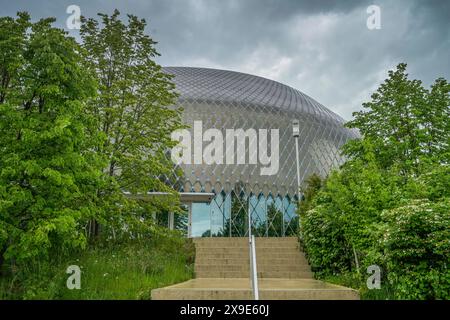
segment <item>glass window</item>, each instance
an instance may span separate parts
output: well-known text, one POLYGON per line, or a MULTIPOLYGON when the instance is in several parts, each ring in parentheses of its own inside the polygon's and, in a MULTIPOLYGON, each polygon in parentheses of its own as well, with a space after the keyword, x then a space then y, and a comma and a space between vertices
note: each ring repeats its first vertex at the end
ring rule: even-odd
POLYGON ((249 202, 249 209, 251 210, 252 224, 252 233, 256 236, 265 236, 267 231, 266 216, 266 199, 261 193, 258 197, 255 195, 251 195, 249 202))
POLYGON ((191 237, 203 237, 210 236, 211 234, 210 203, 192 203, 192 212, 191 237))
POLYGON ((211 203, 211 228, 212 236, 222 236, 222 234, 224 223, 224 217, 223 210, 224 212, 225 201, 223 196, 221 192, 214 197, 214 198, 211 203))

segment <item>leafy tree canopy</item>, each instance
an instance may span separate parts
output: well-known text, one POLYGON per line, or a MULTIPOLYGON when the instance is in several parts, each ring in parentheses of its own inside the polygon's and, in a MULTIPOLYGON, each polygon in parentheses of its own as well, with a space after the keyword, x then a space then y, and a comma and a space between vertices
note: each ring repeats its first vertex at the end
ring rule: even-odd
POLYGON ((179 203, 175 191, 165 182, 177 180, 173 175, 173 165, 166 153, 174 144, 170 136, 171 132, 181 127, 181 110, 172 107, 176 101, 177 95, 174 91, 174 84, 170 81, 171 76, 163 72, 161 68, 154 60, 158 53, 155 48, 155 42, 145 33, 146 21, 130 14, 126 23, 121 20, 119 11, 115 10, 111 16, 99 14, 100 20, 82 18, 82 24, 80 32, 88 69, 94 74, 98 85, 96 97, 90 101, 87 111, 96 119, 96 131, 101 132, 107 139, 95 150, 107 159, 107 165, 102 169, 108 176, 109 183, 102 192, 106 198, 110 195, 109 209, 117 214, 108 216, 101 222, 115 224, 116 231, 124 224, 142 225, 143 221, 150 221, 148 214, 161 211, 178 211, 179 203), (144 194, 150 191, 166 192, 173 195, 164 200, 156 199, 145 204, 124 199, 118 191, 144 194), (123 203, 121 207, 116 206, 118 202, 123 203))
POLYGON ((53 19, 42 19, 33 24, 28 14, 19 13, 16 19, 8 17, 0 18, 0 226, 0 255, 20 260, 47 253, 51 247, 79 247, 85 244, 85 236, 81 229, 88 218, 96 215, 96 191, 101 183, 101 168, 104 164, 101 157, 93 151, 93 147, 101 141, 101 136, 87 133, 92 120, 84 111, 87 99, 95 94, 95 80, 84 68, 79 45, 63 31, 52 27, 53 19))
POLYGON ((395 166, 402 175, 418 174, 430 163, 448 163, 450 156, 449 144, 450 138, 450 84, 443 78, 437 79, 430 89, 424 88, 420 80, 410 80, 406 71, 406 64, 402 63, 397 66, 396 70, 389 71, 389 76, 372 96, 372 101, 363 104, 364 110, 354 113, 354 120, 347 123, 348 128, 358 128, 364 139, 350 142, 344 149, 346 154, 351 157, 364 158, 364 143, 370 141, 374 150, 375 159, 381 168, 390 168, 395 166))
POLYGON ((333 172, 323 181, 315 176, 310 177, 308 186, 304 190, 305 198, 298 211, 303 216, 301 235, 311 265, 319 276, 350 274, 360 279, 362 291, 367 290, 363 275, 366 267, 375 264, 383 269, 382 286, 393 288, 393 298, 448 299, 450 273, 448 267, 450 253, 448 244, 450 211, 449 125, 450 87, 446 80, 438 78, 428 91, 423 87, 420 81, 407 79, 406 64, 398 64, 396 71, 389 71, 389 77, 372 96, 372 101, 363 105, 366 110, 355 113, 355 118, 346 125, 358 129, 362 135, 362 139, 350 141, 343 147, 348 159, 340 169, 333 172))

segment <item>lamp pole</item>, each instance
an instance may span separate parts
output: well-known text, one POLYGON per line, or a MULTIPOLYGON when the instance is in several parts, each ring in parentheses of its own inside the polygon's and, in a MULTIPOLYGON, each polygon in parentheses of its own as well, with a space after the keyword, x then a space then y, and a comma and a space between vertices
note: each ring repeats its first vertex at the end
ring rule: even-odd
POLYGON ((292 120, 293 136, 295 138, 296 158, 297 178, 297 190, 298 202, 300 202, 300 177, 299 158, 299 151, 298 142, 300 133, 299 122, 297 119, 292 120))

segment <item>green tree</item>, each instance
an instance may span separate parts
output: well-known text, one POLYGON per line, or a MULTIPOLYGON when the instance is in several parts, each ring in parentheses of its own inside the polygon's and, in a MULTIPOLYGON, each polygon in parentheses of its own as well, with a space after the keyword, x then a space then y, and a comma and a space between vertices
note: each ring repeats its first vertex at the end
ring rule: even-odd
POLYGON ((362 134, 362 138, 348 142, 343 148, 348 160, 337 170, 330 174, 321 186, 313 180, 306 189, 310 191, 310 196, 304 205, 300 205, 299 210, 303 215, 301 234, 310 263, 319 276, 347 275, 361 282, 360 287, 364 290, 365 282, 360 271, 373 264, 379 265, 382 269, 382 281, 391 297, 405 299, 448 299, 449 278, 448 265, 450 254, 448 245, 450 172, 448 164, 449 154, 449 115, 450 97, 449 86, 446 80, 438 78, 429 91, 424 89, 420 81, 407 79, 406 64, 400 64, 395 71, 390 71, 388 78, 372 96, 372 101, 363 105, 368 110, 355 113, 355 120, 348 122, 348 127, 357 128, 362 134))
MULTIPOLYGON (((409 80, 406 71, 406 64, 400 63, 395 71, 389 71, 389 76, 372 96, 372 101, 363 104, 365 110, 354 113, 354 120, 347 123, 347 127, 359 129, 365 140, 370 140, 374 147, 377 161, 381 168, 397 167, 398 171, 404 176, 420 173, 423 163, 448 161, 449 136, 450 96, 450 85, 443 79, 438 79, 429 91, 424 88, 420 80, 409 80)), ((364 151, 360 140, 354 140, 345 147, 346 154, 352 157, 364 158, 360 153, 364 151)))
POLYGON ((304 216, 311 206, 311 203, 317 193, 322 187, 323 183, 323 179, 317 174, 313 173, 312 175, 308 177, 305 181, 305 186, 301 187, 302 198, 298 206, 298 212, 300 216, 304 216))
POLYGON ((227 223, 226 226, 231 228, 231 236, 236 236, 241 237, 245 236, 248 231, 248 198, 244 192, 244 184, 240 181, 235 187, 234 193, 233 191, 231 201, 230 223, 227 223))
POLYGON ((380 221, 381 210, 396 207, 402 196, 397 184, 399 179, 397 175, 380 170, 374 160, 375 156, 367 145, 366 156, 363 160, 358 159, 347 163, 338 171, 333 171, 324 182, 323 186, 310 203, 310 208, 303 217, 302 224, 302 237, 308 254, 314 262, 317 271, 326 274, 347 271, 358 271, 363 266, 373 264, 373 257, 368 254, 378 239, 372 232, 374 228, 374 224, 380 221), (322 228, 317 229, 321 224, 322 228))
POLYGON ((83 228, 87 220, 96 216, 98 211, 96 191, 102 182, 102 160, 92 149, 102 138, 94 134, 88 136, 87 129, 93 121, 85 112, 86 100, 95 93, 95 82, 83 66, 79 45, 63 31, 50 26, 55 21, 51 17, 31 24, 29 14, 19 13, 16 19, 8 17, 0 18, 0 80, 1 84, 0 99, 0 255, 17 262, 46 254, 51 250, 84 246, 86 240, 83 228))
POLYGON ((245 236, 248 231, 248 212, 249 202, 248 198, 245 193, 245 187, 243 181, 238 181, 232 191, 231 196, 231 202, 230 217, 224 220, 224 225, 222 229, 216 234, 213 233, 213 236, 223 236, 227 237, 231 236, 236 237, 241 237, 245 236))
MULTIPOLYGON (((283 225, 283 213, 279 210, 276 207, 274 202, 272 202, 267 208, 267 218, 266 216, 268 226, 267 231, 267 236, 272 237, 282 236, 284 226, 283 225)), ((260 227, 263 229, 260 233, 261 235, 265 235, 266 233, 266 226, 264 225, 260 227)))
POLYGON ((450 120, 450 84, 444 78, 440 78, 435 81, 428 93, 426 103, 421 110, 420 116, 422 120, 421 129, 421 135, 424 141, 423 149, 427 157, 434 159, 441 163, 449 164, 450 154, 450 120))
POLYGON ((82 24, 80 32, 88 63, 88 68, 93 71, 99 84, 97 97, 90 105, 90 112, 97 120, 97 129, 106 136, 105 143, 96 151, 108 158, 108 163, 104 170, 109 176, 109 184, 107 189, 100 191, 106 196, 111 194, 110 209, 118 213, 102 221, 107 224, 115 224, 118 230, 122 224, 141 223, 142 216, 157 209, 178 210, 178 202, 176 197, 167 197, 168 201, 154 200, 154 210, 150 209, 152 202, 146 204, 146 210, 137 202, 132 203, 121 198, 118 191, 127 191, 133 194, 154 191, 168 192, 175 195, 175 191, 165 183, 165 177, 171 174, 173 165, 167 155, 167 150, 174 145, 169 134, 181 127, 180 110, 170 107, 175 104, 177 96, 170 76, 164 73, 161 68, 154 60, 158 53, 155 48, 155 42, 145 33, 146 21, 133 15, 128 15, 128 24, 121 21, 119 11, 115 10, 111 16, 100 13, 101 23, 93 19, 82 18, 82 24), (125 204, 117 209, 117 202, 125 204), (128 212, 140 213, 130 216, 128 212))

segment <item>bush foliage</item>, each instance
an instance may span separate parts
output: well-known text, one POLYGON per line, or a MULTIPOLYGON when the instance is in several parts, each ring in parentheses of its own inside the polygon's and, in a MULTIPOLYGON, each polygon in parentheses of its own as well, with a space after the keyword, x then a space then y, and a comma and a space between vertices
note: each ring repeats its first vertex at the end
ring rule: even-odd
POLYGON ((450 98, 450 87, 445 80, 439 78, 429 91, 425 90, 417 80, 407 80, 406 65, 400 64, 396 70, 389 73, 390 77, 372 97, 373 101, 364 105, 370 111, 355 113, 355 119, 348 124, 363 133, 362 139, 351 141, 343 149, 349 160, 338 170, 333 171, 322 183, 317 183, 317 177, 310 179, 310 185, 303 190, 308 195, 307 204, 299 207, 299 213, 302 217, 301 237, 311 265, 317 276, 326 278, 359 279, 359 288, 366 292, 365 283, 367 266, 378 265, 382 270, 382 284, 391 290, 390 297, 400 299, 450 299, 450 174, 448 141, 448 121, 450 98), (424 114, 420 109, 425 107, 429 114, 424 114))

